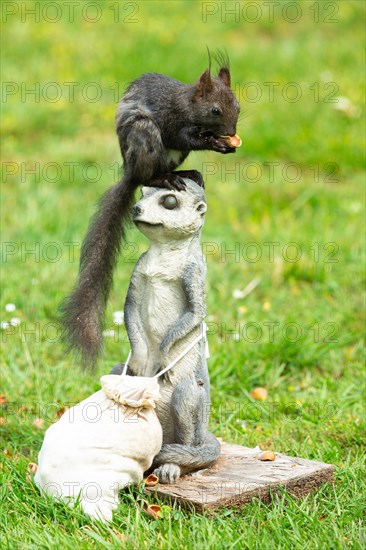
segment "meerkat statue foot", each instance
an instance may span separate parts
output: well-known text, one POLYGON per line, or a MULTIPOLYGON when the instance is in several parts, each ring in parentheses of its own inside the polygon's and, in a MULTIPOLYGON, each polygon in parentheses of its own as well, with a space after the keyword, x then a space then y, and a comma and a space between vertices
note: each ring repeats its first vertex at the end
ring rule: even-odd
POLYGON ((155 469, 153 473, 159 478, 159 482, 163 484, 171 484, 176 482, 179 478, 181 474, 181 470, 178 464, 172 463, 166 463, 155 469))

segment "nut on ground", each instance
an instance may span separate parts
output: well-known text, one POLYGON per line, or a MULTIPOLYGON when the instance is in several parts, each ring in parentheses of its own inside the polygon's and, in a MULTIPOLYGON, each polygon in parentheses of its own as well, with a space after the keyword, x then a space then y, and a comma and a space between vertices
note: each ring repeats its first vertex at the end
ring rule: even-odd
POLYGON ((276 456, 274 452, 272 451, 264 451, 261 455, 260 460, 263 461, 274 461, 276 458, 276 456))

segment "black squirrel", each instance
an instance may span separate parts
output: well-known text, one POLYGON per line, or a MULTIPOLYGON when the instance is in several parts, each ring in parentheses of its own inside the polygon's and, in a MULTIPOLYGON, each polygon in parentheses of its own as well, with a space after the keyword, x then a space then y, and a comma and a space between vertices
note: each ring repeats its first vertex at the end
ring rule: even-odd
POLYGON ((225 154, 235 152, 239 138, 235 135, 240 106, 230 87, 230 71, 227 56, 219 54, 218 59, 220 66, 217 77, 211 76, 210 65, 195 84, 186 84, 162 74, 146 73, 131 83, 118 106, 116 117, 116 129, 123 159, 124 177, 101 197, 98 209, 92 218, 87 234, 82 245, 78 281, 72 293, 65 299, 60 308, 69 348, 81 353, 84 366, 94 366, 102 348, 102 329, 106 305, 120 248, 130 216, 136 188, 140 185, 180 190, 185 188, 183 177, 188 177, 200 185, 204 186, 201 174, 195 170, 173 172, 185 159, 192 150, 212 150, 225 154), (229 141, 234 135, 237 140, 229 141))

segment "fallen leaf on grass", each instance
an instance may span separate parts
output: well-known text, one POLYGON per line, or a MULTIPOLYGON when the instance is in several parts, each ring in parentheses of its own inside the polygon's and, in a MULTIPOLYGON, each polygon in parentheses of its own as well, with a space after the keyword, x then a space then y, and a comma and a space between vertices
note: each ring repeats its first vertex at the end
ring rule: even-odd
POLYGON ((128 537, 125 534, 118 531, 114 528, 113 527, 113 532, 116 536, 121 542, 125 542, 128 541, 128 537))
POLYGON ((261 442, 259 445, 259 446, 262 451, 266 451, 271 450, 272 442, 270 438, 266 438, 268 439, 264 442, 261 442))
POLYGON ((29 483, 33 483, 35 474, 36 474, 38 467, 39 466, 35 463, 30 462, 29 464, 28 462, 27 468, 26 481, 29 483))
POLYGON ((250 394, 254 399, 260 400, 264 400, 268 397, 268 393, 266 389, 262 387, 257 387, 259 388, 255 388, 250 394))
POLYGON ((6 418, 4 417, 0 417, 0 425, 5 425, 6 423, 6 418))
POLYGON ((5 455, 6 455, 11 458, 13 457, 13 455, 9 450, 5 448, 3 451, 5 455))
POLYGON ((154 474, 150 474, 144 481, 145 482, 145 486, 150 487, 156 486, 159 482, 159 478, 154 474))
POLYGON ((68 409, 68 407, 64 406, 60 408, 56 413, 57 418, 60 419, 63 415, 68 409))
POLYGON ((41 429, 43 428, 44 423, 44 419, 40 418, 35 418, 33 422, 33 425, 38 428, 41 429))
POLYGON ((149 505, 147 501, 140 499, 136 501, 142 508, 144 512, 145 512, 149 515, 155 519, 160 519, 161 515, 161 507, 158 505, 149 505))
POLYGON ((7 400, 6 396, 2 394, 0 396, 0 405, 6 404, 7 400))
POLYGON ((38 465, 36 463, 30 462, 27 466, 27 471, 35 475, 37 473, 38 465))

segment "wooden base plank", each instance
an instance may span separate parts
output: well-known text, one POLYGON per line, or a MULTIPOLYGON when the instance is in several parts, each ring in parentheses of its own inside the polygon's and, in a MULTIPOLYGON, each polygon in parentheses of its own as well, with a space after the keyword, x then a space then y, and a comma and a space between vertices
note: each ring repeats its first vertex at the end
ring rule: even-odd
POLYGON ((333 465, 284 455, 277 452, 275 461, 260 461, 262 451, 258 449, 251 449, 238 445, 222 443, 221 455, 215 465, 208 469, 198 471, 180 478, 175 484, 169 485, 158 484, 157 486, 144 489, 148 493, 152 493, 161 498, 167 498, 179 502, 182 506, 195 508, 197 512, 208 512, 223 507, 238 507, 249 502, 255 497, 265 502, 269 502, 272 494, 280 487, 284 488, 291 494, 297 496, 304 496, 324 483, 333 481, 334 469, 333 465))

